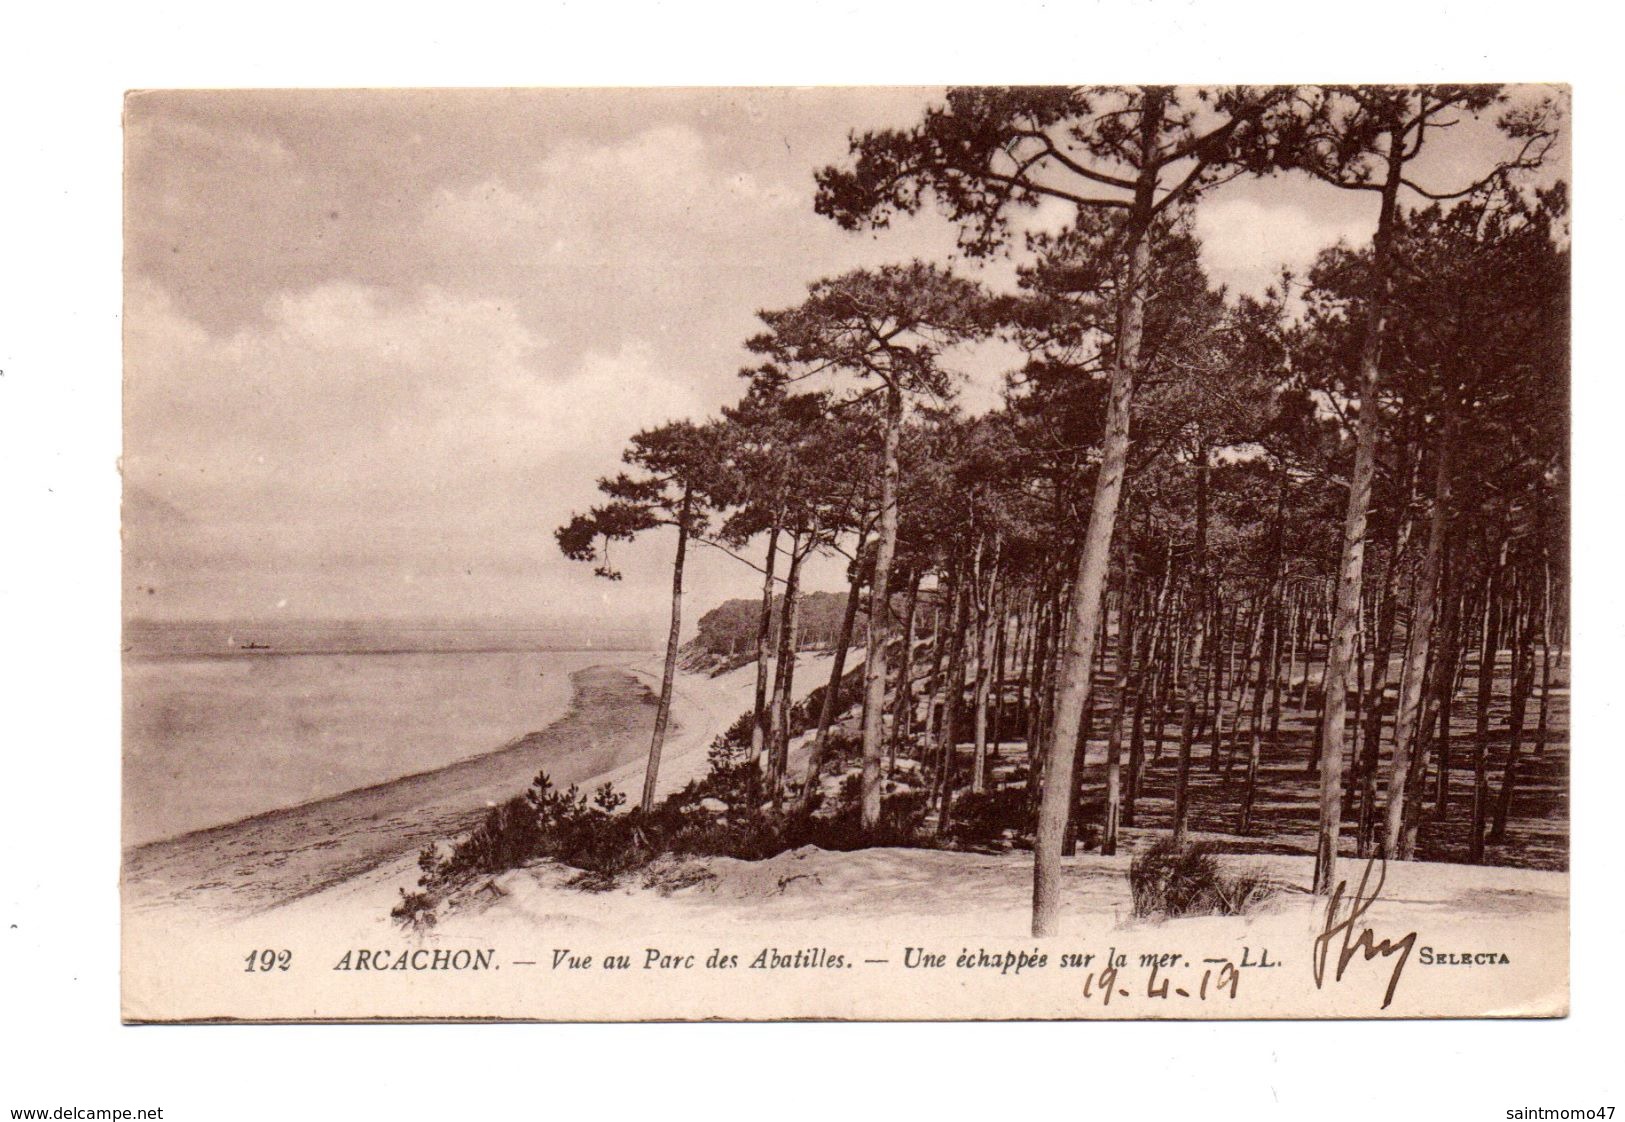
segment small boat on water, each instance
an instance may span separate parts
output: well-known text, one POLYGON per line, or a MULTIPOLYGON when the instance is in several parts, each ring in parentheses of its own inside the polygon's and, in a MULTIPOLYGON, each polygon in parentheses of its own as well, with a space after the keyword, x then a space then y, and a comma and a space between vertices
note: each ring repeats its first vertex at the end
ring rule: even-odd
POLYGON ((265 644, 251 641, 240 645, 240 650, 251 651, 261 651, 271 649, 269 644, 265 644))

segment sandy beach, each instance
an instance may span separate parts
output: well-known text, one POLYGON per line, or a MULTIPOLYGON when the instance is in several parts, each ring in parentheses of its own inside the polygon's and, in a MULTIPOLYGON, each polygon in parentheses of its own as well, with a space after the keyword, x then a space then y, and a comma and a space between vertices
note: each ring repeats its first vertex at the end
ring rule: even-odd
MULTIPOLYGON (((376 635, 377 647, 346 651, 292 649, 295 638, 278 634, 274 651, 213 653, 132 651, 124 655, 122 839, 127 850, 446 767, 494 751, 569 714, 574 696, 571 675, 587 667, 625 665, 649 658, 647 651, 463 650, 457 646, 481 639, 479 633, 449 632, 426 636, 423 649, 391 650, 395 635, 376 635)), ((319 647, 325 633, 295 636, 319 647)))

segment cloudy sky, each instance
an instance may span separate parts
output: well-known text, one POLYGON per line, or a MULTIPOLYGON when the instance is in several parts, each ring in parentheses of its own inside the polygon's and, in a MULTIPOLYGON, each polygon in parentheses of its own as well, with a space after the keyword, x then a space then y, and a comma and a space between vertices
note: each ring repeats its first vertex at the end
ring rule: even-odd
MULTIPOLYGON (((551 530, 587 504, 633 430, 676 417, 702 417, 737 396, 755 311, 796 303, 810 280, 858 266, 952 253, 953 231, 935 215, 898 223, 878 236, 846 233, 812 212, 812 169, 843 157, 848 129, 912 123, 934 90, 280 92, 159 93, 133 96, 126 106, 126 601, 133 615, 162 618, 502 617, 552 621, 656 622, 663 612, 671 543, 656 537, 619 553, 627 579, 609 584, 558 554, 551 530)), ((1370 238, 1375 199, 1294 178, 1228 184, 1203 204, 1198 226, 1211 275, 1237 290, 1261 290, 1285 263, 1302 270, 1324 244, 1370 238)), ((750 595, 755 574, 720 554, 700 549, 693 559, 691 620, 725 595, 750 595)), ((1471 125, 1440 139, 1428 170, 1445 183, 1494 139, 1471 125)), ((982 356, 965 392, 972 409, 995 401, 997 356, 982 356)), ((814 574, 813 586, 835 587, 841 570, 832 564, 814 574)), ((988 280, 1003 284, 1009 265, 994 265, 988 280)))

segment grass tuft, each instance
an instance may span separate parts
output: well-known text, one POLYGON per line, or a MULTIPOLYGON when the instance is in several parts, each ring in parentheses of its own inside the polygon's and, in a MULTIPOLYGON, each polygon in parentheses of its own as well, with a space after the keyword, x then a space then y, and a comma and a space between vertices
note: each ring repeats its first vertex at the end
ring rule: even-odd
POLYGON ((1280 892, 1280 885, 1258 869, 1228 870, 1217 847, 1204 841, 1179 846, 1166 837, 1132 859, 1128 873, 1135 917, 1176 917, 1195 915, 1242 915, 1256 910, 1280 892))

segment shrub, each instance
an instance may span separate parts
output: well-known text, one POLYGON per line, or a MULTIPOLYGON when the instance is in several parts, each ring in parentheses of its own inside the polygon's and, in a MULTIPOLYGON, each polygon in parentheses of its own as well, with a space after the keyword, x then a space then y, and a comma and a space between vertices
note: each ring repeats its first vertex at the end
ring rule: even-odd
POLYGON ((750 746, 750 721, 748 713, 742 719, 743 729, 739 722, 714 742, 708 752, 708 772, 691 791, 694 801, 704 798, 716 798, 727 804, 730 810, 759 807, 767 796, 762 770, 752 756, 750 746))
POLYGON ((438 902, 430 893, 422 891, 410 892, 401 888, 401 899, 391 911, 391 915, 401 926, 423 933, 434 926, 436 922, 435 908, 438 902))
POLYGON ((1218 886, 1220 909, 1218 914, 1231 915, 1245 914, 1256 909, 1281 892, 1281 884, 1256 868, 1239 871, 1222 879, 1218 886))
POLYGON ((948 831, 948 835, 966 846, 986 846, 999 842, 1007 830, 1013 830, 1018 834, 1031 831, 1029 802, 1025 788, 1007 788, 961 795, 953 803, 948 831))
POLYGON ((437 846, 426 847, 419 855, 421 893, 412 894, 411 907, 404 903, 396 910, 420 911, 432 905, 446 889, 473 876, 505 871, 541 857, 554 857, 577 868, 613 875, 649 858, 640 853, 645 841, 635 813, 615 814, 627 799, 607 782, 597 789, 592 802, 574 785, 562 792, 555 789, 548 774, 541 772, 525 793, 494 808, 443 856, 437 846))
POLYGON ((714 741, 712 750, 715 751, 718 745, 736 749, 749 748, 754 721, 753 711, 745 711, 714 741))
POLYGON ((862 776, 860 772, 844 775, 838 787, 833 811, 838 814, 854 808, 860 807, 862 795, 862 776))
POLYGON ((526 792, 494 808, 447 852, 433 844, 419 853, 419 892, 406 893, 390 914, 403 925, 421 930, 434 924, 436 908, 455 888, 478 876, 501 872, 547 857, 578 871, 568 884, 588 892, 612 889, 623 874, 644 868, 664 853, 679 857, 725 856, 754 861, 807 845, 838 851, 876 845, 929 846, 920 829, 927 801, 924 792, 903 792, 883 798, 881 821, 872 831, 862 829, 858 777, 850 775, 829 807, 816 797, 781 808, 771 806, 763 772, 750 750, 750 714, 745 714, 710 747, 708 773, 645 812, 637 807, 621 813, 627 797, 605 782, 591 800, 574 785, 560 792, 543 771, 526 792), (726 809, 715 814, 701 803, 719 799, 726 809))
POLYGON ((1231 871, 1225 868, 1218 849, 1210 843, 1176 844, 1166 837, 1132 859, 1128 873, 1135 916, 1240 915, 1255 909, 1279 892, 1279 885, 1258 870, 1231 871))
POLYGON ((802 814, 786 823, 784 850, 810 845, 832 851, 847 851, 878 846, 922 848, 935 847, 935 841, 921 831, 929 797, 922 790, 883 795, 879 820, 873 828, 865 829, 862 823, 861 796, 861 776, 853 773, 844 779, 834 799, 817 814, 802 814))

